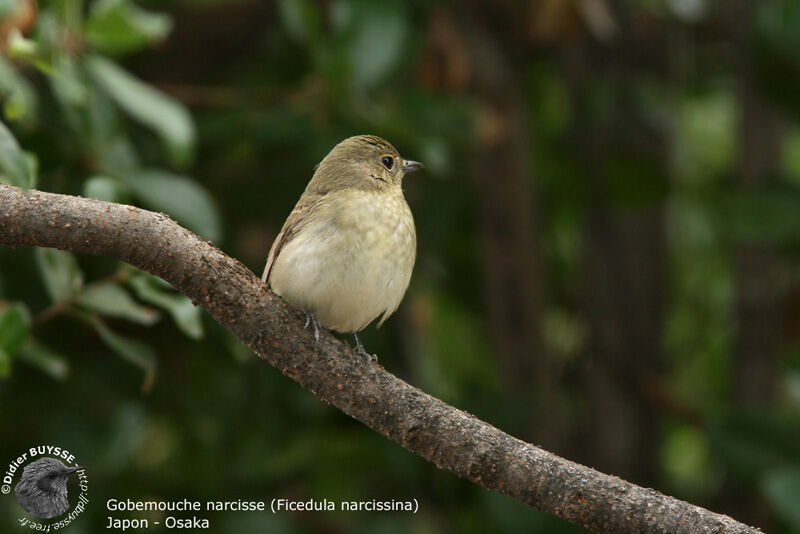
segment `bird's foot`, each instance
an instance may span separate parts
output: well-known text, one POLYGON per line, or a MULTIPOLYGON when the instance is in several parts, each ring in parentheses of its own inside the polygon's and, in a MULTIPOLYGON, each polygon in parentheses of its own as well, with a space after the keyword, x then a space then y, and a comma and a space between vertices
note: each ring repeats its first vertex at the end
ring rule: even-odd
POLYGON ((377 355, 368 353, 361 342, 356 332, 353 333, 357 344, 355 349, 357 353, 363 356, 367 359, 367 363, 374 362, 378 361, 377 355))
POLYGON ((320 331, 321 327, 314 313, 310 311, 306 311, 306 321, 304 327, 304 329, 308 327, 309 324, 313 325, 314 330, 315 344, 317 344, 319 340, 320 331))

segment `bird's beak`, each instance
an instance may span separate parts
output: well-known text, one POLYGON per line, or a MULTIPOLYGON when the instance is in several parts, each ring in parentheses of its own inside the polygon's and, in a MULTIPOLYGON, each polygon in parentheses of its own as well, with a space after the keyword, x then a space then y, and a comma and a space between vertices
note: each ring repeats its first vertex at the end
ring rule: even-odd
POLYGON ((421 162, 410 160, 406 160, 402 170, 406 173, 414 172, 423 169, 425 166, 421 162))
POLYGON ((76 467, 67 468, 66 472, 68 473, 66 474, 70 474, 77 471, 83 470, 86 468, 82 466, 74 466, 76 467))

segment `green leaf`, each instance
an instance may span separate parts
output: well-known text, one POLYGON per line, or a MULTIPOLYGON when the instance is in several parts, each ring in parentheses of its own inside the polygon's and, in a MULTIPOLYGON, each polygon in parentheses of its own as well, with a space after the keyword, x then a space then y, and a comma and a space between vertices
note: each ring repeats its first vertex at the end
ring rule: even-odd
POLYGON ((786 521, 792 531, 800 531, 800 483, 800 465, 785 465, 767 472, 762 483, 762 490, 767 500, 778 515, 786 521))
POLYGON ((443 398, 455 398, 459 395, 498 383, 496 368, 490 365, 486 355, 490 354, 487 335, 479 319, 475 314, 444 294, 431 294, 430 301, 426 302, 430 309, 429 323, 425 326, 430 330, 430 336, 422 349, 435 357, 427 358, 420 368, 420 376, 437 395, 443 398))
POLYGON ((399 63, 409 35, 409 26, 407 16, 401 4, 392 2, 371 2, 364 0, 339 0, 333 4, 332 11, 333 23, 343 44, 343 48, 352 80, 358 88, 369 89, 384 79, 399 63))
POLYGON ((321 15, 317 6, 312 2, 308 0, 281 0, 278 4, 279 14, 284 27, 289 35, 298 42, 310 41, 318 35, 321 25, 321 15))
POLYGON ((185 166, 191 159, 196 137, 195 125, 189 112, 182 103, 142 82, 113 62, 98 56, 89 56, 86 61, 89 71, 112 100, 134 119, 156 131, 162 138, 172 161, 176 165, 185 166))
POLYGON ((31 152, 25 151, 25 159, 28 170, 29 175, 31 178, 31 187, 35 188, 37 185, 37 183, 39 164, 38 156, 31 152))
POLYGON ((53 88, 53 92, 61 104, 67 108, 82 108, 87 105, 88 97, 88 91, 84 73, 80 68, 78 63, 74 57, 66 53, 58 53, 53 60, 53 74, 49 79, 53 88))
POLYGON ((204 334, 201 317, 201 309, 195 306, 190 299, 182 295, 171 295, 171 302, 163 301, 160 305, 169 313, 178 327, 184 334, 192 339, 201 339, 204 334))
POLYGON ((751 55, 754 68, 753 74, 762 94, 780 106, 788 114, 796 118, 800 115, 800 108, 796 96, 800 90, 800 33, 797 28, 800 23, 800 3, 796 0, 777 0, 772 2, 761 2, 756 9, 751 45, 748 51, 751 55))
POLYGON ((151 209, 165 212, 204 238, 213 241, 219 240, 221 236, 221 225, 219 213, 212 197, 200 184, 187 177, 160 170, 146 170, 133 173, 124 173, 119 176, 131 189, 144 205, 151 209))
POLYGON ((716 457, 723 461, 741 476, 752 479, 771 469, 787 464, 800 464, 800 450, 797 446, 800 441, 800 425, 795 421, 788 421, 768 412, 737 412, 719 417, 709 422, 709 438, 716 457))
POLYGON ((33 187, 34 183, 34 178, 31 173, 25 154, 20 147, 16 139, 12 133, 3 122, 0 122, 0 169, 3 173, 0 177, 0 182, 20 187, 27 188, 33 187))
POLYGON ((52 301, 57 302, 73 298, 82 289, 84 277, 73 254, 70 252, 47 248, 36 248, 37 263, 52 301))
POLYGON ((92 326, 106 345, 119 356, 130 363, 142 369, 145 373, 143 388, 147 389, 153 381, 156 367, 156 355, 152 348, 147 345, 136 340, 122 336, 112 331, 99 317, 91 316, 88 320, 92 326))
POLYGON ((550 351, 562 358, 575 358, 586 348, 589 335, 589 328, 577 314, 570 313, 566 310, 553 308, 547 308, 544 313, 542 319, 543 326, 542 330, 544 339, 550 351))
POLYGON ((723 192, 718 198, 718 224, 722 233, 732 239, 739 241, 760 243, 767 242, 775 244, 796 244, 800 239, 800 187, 775 186, 753 190, 742 190, 723 192))
POLYGON ((10 374, 11 368, 11 357, 4 349, 0 348, 0 378, 6 377, 10 374))
POLYGON ((78 138, 74 141, 89 148, 93 147, 90 134, 86 111, 89 97, 89 90, 86 73, 75 57, 56 48, 52 62, 52 74, 47 79, 51 87, 51 91, 59 106, 65 122, 69 126, 70 134, 78 138))
POLYGON ((36 113, 37 103, 35 92, 27 80, 23 76, 19 75, 12 65, 0 55, 0 98, 2 101, 3 111, 6 117, 12 121, 20 120, 29 123, 36 113))
POLYGON ((677 426, 667 432, 661 446, 661 464, 671 483, 684 492, 699 493, 707 489, 710 480, 714 479, 711 472, 710 449, 707 436, 703 430, 691 425, 686 424, 677 426))
POLYGON ((30 314, 26 306, 21 303, 14 303, 0 311, 0 347, 9 356, 14 356, 22 347, 30 332, 30 314))
POLYGON ((56 380, 63 381, 68 377, 70 370, 68 360, 62 355, 40 344, 34 340, 31 340, 17 353, 16 358, 38 369, 56 380))
POLYGON ((137 302, 119 284, 107 284, 88 289, 79 295, 77 302, 84 307, 95 311, 105 316, 124 319, 148 326, 155 324, 159 319, 160 315, 156 310, 143 306, 137 302))
POLYGON ((227 329, 223 329, 223 335, 224 337, 223 342, 229 353, 233 358, 236 361, 241 364, 248 362, 252 357, 254 353, 253 350, 246 345, 238 338, 227 329))
POLYGON ((113 54, 137 51, 155 42, 161 41, 168 35, 172 28, 172 20, 169 15, 149 12, 126 0, 100 0, 94 3, 85 24, 85 35, 87 42, 101 50, 113 54))
POLYGON ((97 175, 90 178, 84 182, 83 189, 83 196, 89 198, 94 198, 100 200, 111 202, 121 202, 126 196, 125 187, 116 179, 101 175, 97 175))
POLYGON ((766 2, 757 7, 754 27, 756 42, 770 47, 770 53, 783 53, 796 61, 800 62, 800 34, 797 30, 800 25, 800 3, 795 0, 780 0, 772 2, 766 2))
MULTIPOLYGON (((99 163, 98 167, 106 174, 112 177, 116 177, 126 173, 135 171, 140 165, 140 160, 139 156, 130 140, 121 132, 115 132, 112 137, 102 140, 98 137, 98 153, 99 163)), ((98 128, 94 135, 100 134, 100 128, 98 128)), ((96 113, 102 115, 105 113, 96 113)))
POLYGON ((783 137, 781 153, 780 173, 793 185, 800 185, 800 127, 797 126, 787 127, 783 137))
POLYGON ((177 326, 184 334, 193 339, 199 339, 203 337, 203 327, 201 317, 201 310, 192 304, 191 300, 183 295, 168 290, 159 281, 160 279, 146 273, 141 273, 127 281, 130 286, 141 300, 157 306, 168 312, 177 326))
POLYGON ((736 128, 737 106, 733 95, 728 91, 715 91, 699 96, 688 97, 680 101, 677 116, 675 142, 675 178, 679 181, 681 186, 697 189, 715 180, 731 171, 735 162, 736 150, 736 128))
POLYGON ((148 414, 136 403, 122 403, 114 410, 106 436, 106 445, 102 449, 102 457, 97 458, 97 462, 114 472, 120 472, 132 463, 132 456, 134 450, 140 442, 142 434, 148 422, 148 414))
POLYGON ((13 14, 19 9, 19 5, 18 0, 0 0, 0 18, 8 15, 13 14))
MULTIPOLYGON (((37 68, 44 73, 49 74, 53 71, 45 52, 45 47, 39 45, 36 41, 26 38, 18 29, 14 28, 8 33, 7 42, 6 53, 8 57, 29 63, 37 68)), ((42 27, 42 21, 46 18, 42 15, 37 26, 42 27)))

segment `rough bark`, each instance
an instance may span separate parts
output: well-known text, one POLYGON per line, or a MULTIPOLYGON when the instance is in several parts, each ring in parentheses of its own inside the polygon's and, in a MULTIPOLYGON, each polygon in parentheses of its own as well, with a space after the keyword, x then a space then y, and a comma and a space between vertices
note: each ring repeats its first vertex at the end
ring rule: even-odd
POLYGON ((303 330, 303 315, 268 290, 258 277, 241 264, 163 215, 123 205, 0 185, 0 243, 13 246, 27 245, 56 248, 120 259, 163 278, 203 308, 267 361, 323 399, 416 454, 464 478, 572 522, 600 532, 683 533, 753 533, 759 531, 721 515, 565 460, 513 437, 405 383, 376 364, 368 364, 347 345, 324 332, 316 346, 312 333, 303 330))

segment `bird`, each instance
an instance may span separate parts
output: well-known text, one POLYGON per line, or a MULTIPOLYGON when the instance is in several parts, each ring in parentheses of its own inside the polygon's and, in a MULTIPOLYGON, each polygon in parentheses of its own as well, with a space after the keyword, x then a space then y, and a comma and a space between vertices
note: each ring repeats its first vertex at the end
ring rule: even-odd
POLYGON ((69 504, 67 494, 67 482, 69 475, 85 468, 80 466, 68 467, 56 458, 43 457, 25 466, 19 482, 14 489, 17 500, 22 507, 30 514, 42 519, 49 519, 60 515, 67 511, 69 504))
POLYGON ((333 147, 318 165, 311 179, 271 247, 262 278, 272 290, 290 304, 306 313, 305 327, 311 324, 318 343, 320 328, 355 334, 356 352, 374 362, 378 356, 367 352, 357 334, 380 315, 379 326, 396 311, 408 287, 416 257, 416 231, 413 217, 402 190, 403 176, 425 167, 421 162, 403 159, 393 145, 384 139, 373 135, 359 135, 345 139, 333 147))

